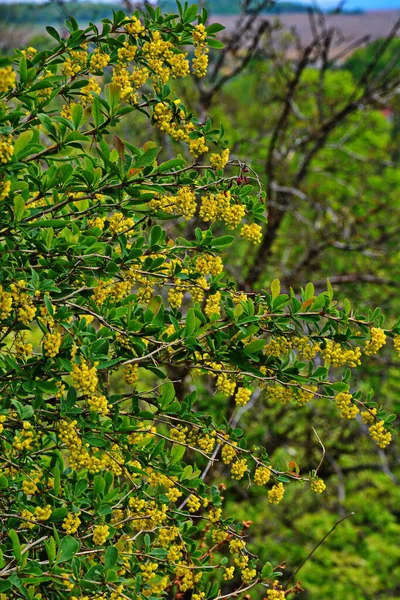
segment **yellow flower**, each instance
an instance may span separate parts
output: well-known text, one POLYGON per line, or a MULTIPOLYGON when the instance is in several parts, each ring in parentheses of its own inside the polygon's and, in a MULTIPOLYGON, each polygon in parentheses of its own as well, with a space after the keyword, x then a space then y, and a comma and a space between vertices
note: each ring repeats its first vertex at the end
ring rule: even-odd
POLYGON ((259 486, 265 485, 265 484, 269 482, 271 475, 271 471, 268 467, 262 466, 261 466, 256 469, 254 476, 254 483, 259 486))
POLYGON ((10 90, 14 88, 16 81, 16 74, 14 70, 13 70, 11 66, 7 66, 0 69, 0 93, 8 92, 10 90))
POLYGON ((93 536, 93 543, 97 546, 99 546, 104 545, 108 537, 109 533, 109 527, 106 525, 96 525, 94 529, 93 536))
POLYGON ((81 520, 79 518, 80 512, 76 513, 74 513, 70 512, 64 519, 62 524, 62 528, 66 531, 67 534, 71 535, 77 532, 78 529, 80 524, 81 524, 81 520))
POLYGON ((313 492, 317 494, 321 494, 326 488, 326 486, 324 482, 321 478, 315 478, 311 481, 310 488, 313 492))
POLYGON ((249 402, 252 392, 252 390, 244 388, 239 388, 235 396, 235 401, 236 405, 240 406, 244 406, 249 402))
POLYGON ((231 470, 231 474, 232 478, 238 480, 242 479, 248 468, 246 459, 240 459, 238 460, 232 464, 231 470))
POLYGON ((383 330, 380 328, 373 327, 370 331, 370 340, 367 341, 364 351, 365 354, 369 356, 377 353, 382 346, 386 344, 386 336, 383 330))
POLYGON ((230 152, 229 149, 223 149, 219 154, 215 153, 211 154, 210 159, 210 164, 216 169, 224 169, 229 160, 229 156, 230 152))
POLYGON ((260 225, 254 223, 252 224, 244 224, 241 229, 240 236, 245 238, 251 242, 255 244, 260 242, 262 238, 262 229, 260 225))
POLYGON ((269 503, 274 504, 279 504, 283 497, 285 492, 283 484, 279 482, 273 486, 271 490, 268 491, 268 499, 269 503))
POLYGON ((10 162, 14 153, 14 148, 12 142, 12 136, 0 135, 0 163, 4 164, 10 162))

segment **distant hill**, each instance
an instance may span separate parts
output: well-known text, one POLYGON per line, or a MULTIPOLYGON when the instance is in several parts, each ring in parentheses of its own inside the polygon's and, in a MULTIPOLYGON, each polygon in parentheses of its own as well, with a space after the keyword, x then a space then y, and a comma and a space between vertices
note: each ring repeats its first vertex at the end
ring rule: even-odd
MULTIPOLYGON (((27 13, 29 17, 29 25, 50 24, 58 23, 63 20, 63 12, 71 15, 80 22, 98 21, 111 16, 113 9, 117 10, 123 7, 122 3, 112 2, 68 2, 64 4, 65 12, 61 10, 57 3, 23 2, 15 2, 7 0, 0 3, 0 21, 15 24, 27 25, 27 13)), ((233 0, 211 0, 207 3, 213 15, 231 15, 239 13, 240 2, 233 0)), ((304 14, 307 10, 306 4, 297 2, 278 2, 266 12, 273 14, 282 14, 291 13, 304 14)), ((175 0, 160 0, 159 5, 166 11, 176 11, 176 6, 175 0)), ((354 2, 369 2, 373 0, 350 0, 354 2)), ((393 0, 382 0, 389 2, 393 0)))
MULTIPOLYGON (((39 25, 61 23, 64 19, 64 14, 71 14, 78 22, 85 23, 92 21, 97 22, 104 18, 110 18, 113 10, 123 9, 123 3, 114 2, 72 1, 64 3, 62 11, 57 2, 50 2, 42 3, 38 0, 23 2, 15 2, 11 0, 0 0, 0 22, 18 25, 39 25)), ((349 0, 343 7, 341 14, 348 15, 360 13, 366 10, 400 10, 400 0, 349 0)), ((301 2, 293 2, 279 1, 265 12, 271 14, 287 15, 292 14, 304 15, 312 0, 305 0, 301 2)), ((206 2, 211 14, 225 16, 239 14, 240 0, 210 0, 206 2)), ((160 0, 159 4, 162 9, 169 12, 176 10, 176 0, 160 0)), ((328 13, 332 11, 339 1, 321 0, 317 3, 328 13)))

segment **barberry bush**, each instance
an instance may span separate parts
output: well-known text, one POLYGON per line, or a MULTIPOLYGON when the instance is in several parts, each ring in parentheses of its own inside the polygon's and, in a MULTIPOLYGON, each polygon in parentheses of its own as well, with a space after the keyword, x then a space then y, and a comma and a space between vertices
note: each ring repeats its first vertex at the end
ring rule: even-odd
POLYGON ((393 337, 395 349, 400 350, 400 322, 385 330, 379 308, 365 316, 335 303, 331 286, 316 297, 312 283, 296 293, 282 293, 277 279, 265 291, 244 290, 224 268, 238 235, 250 244, 259 242, 266 222, 265 196, 253 169, 230 156, 223 128, 198 120, 174 93, 174 79, 206 75, 209 49, 222 47, 214 35, 223 28, 216 24, 206 26, 207 12, 178 2, 178 14, 164 15, 150 7, 129 17, 119 11, 114 18, 81 30, 71 17, 67 22, 67 39, 48 27, 56 46, 40 53, 31 47, 15 51, 15 57, 0 64, 0 395, 0 505, 0 592, 4 598, 57 599, 182 598, 187 591, 194 600, 227 598, 244 592, 277 600, 285 598, 278 565, 260 564, 247 542, 249 525, 224 512, 224 483, 213 476, 214 470, 243 484, 263 487, 271 505, 284 501, 285 485, 299 485, 299 493, 322 493, 326 487, 318 472, 324 456, 311 472, 304 474, 296 463, 272 464, 264 448, 247 445, 245 432, 237 426, 241 412, 258 402, 291 403, 294 410, 311 401, 318 410, 335 403, 338 418, 362 418, 374 442, 383 448, 391 442, 393 417, 372 399, 351 388, 351 371, 393 337), (140 148, 129 137, 129 121, 141 112, 154 135, 140 148), (165 160, 161 141, 178 149, 174 158, 165 160), (225 400, 226 414, 214 409, 214 396, 225 400))

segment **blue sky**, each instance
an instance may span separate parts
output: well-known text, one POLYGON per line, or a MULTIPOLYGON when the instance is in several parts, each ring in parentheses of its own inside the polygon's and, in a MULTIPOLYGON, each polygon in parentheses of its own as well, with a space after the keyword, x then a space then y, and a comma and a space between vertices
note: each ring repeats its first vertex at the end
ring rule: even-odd
MULTIPOLYGON (((350 9, 360 8, 364 10, 390 10, 388 9, 396 10, 400 10, 400 0, 348 0, 345 5, 345 8, 349 10, 350 9)), ((318 5, 322 8, 330 8, 336 6, 337 2, 330 0, 319 0, 318 5)), ((309 4, 310 2, 303 2, 309 4)))

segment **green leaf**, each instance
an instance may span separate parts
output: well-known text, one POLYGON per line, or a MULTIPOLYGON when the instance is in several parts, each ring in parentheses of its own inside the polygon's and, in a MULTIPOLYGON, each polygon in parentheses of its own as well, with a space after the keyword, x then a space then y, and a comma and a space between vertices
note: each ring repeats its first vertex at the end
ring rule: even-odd
POLYGON ((195 310, 191 307, 188 311, 186 318, 186 322, 184 331, 184 335, 187 337, 192 335, 195 332, 196 328, 197 318, 195 314, 195 310))
POLYGON ((80 547, 80 543, 78 539, 71 536, 65 536, 61 541, 59 547, 57 555, 56 562, 58 564, 63 562, 70 561, 79 549, 80 547))
POLYGON ((184 167, 185 163, 185 160, 180 158, 176 158, 169 160, 159 165, 158 170, 158 171, 163 173, 167 171, 173 170, 176 168, 180 168, 184 167))
POLYGON ((22 555, 21 551, 21 547, 18 535, 14 529, 10 529, 8 533, 9 536, 11 540, 14 554, 15 557, 18 562, 21 560, 22 555))
POLYGON ((271 285, 272 299, 274 299, 280 294, 280 290, 281 288, 279 279, 276 279, 272 281, 271 285))
POLYGON ((168 407, 173 401, 175 397, 175 389, 173 383, 169 381, 163 385, 162 390, 162 394, 160 400, 160 404, 162 409, 164 409, 168 407))
POLYGON ((72 121, 76 130, 78 128, 82 120, 83 114, 83 108, 81 104, 75 103, 72 108, 71 111, 72 117, 72 121))
POLYGON ((211 38, 207 38, 207 43, 209 47, 217 49, 222 49, 224 48, 224 44, 220 41, 216 39, 211 38))
POLYGON ((8 580, 1 580, 0 583, 0 592, 2 593, 6 592, 11 589, 12 585, 10 579, 6 579, 8 580))
POLYGON ((25 202, 22 196, 21 195, 17 195, 14 199, 14 216, 15 222, 19 222, 23 218, 25 211, 25 202))
POLYGON ((174 446, 171 452, 170 465, 173 465, 179 462, 185 454, 186 448, 184 445, 174 445, 174 446))
POLYGON ((266 339, 257 339, 259 340, 255 340, 246 346, 245 347, 245 352, 248 354, 254 354, 258 352, 264 347, 266 343, 266 339))
POLYGON ((235 239, 234 236, 233 236, 225 235, 227 236, 222 236, 213 240, 212 242, 212 246, 218 248, 222 248, 227 247, 231 245, 235 239))
POLYGON ((51 36, 59 42, 60 42, 60 36, 59 34, 54 27, 48 26, 47 25, 46 30, 49 34, 51 36))
POLYGON ((151 165, 154 161, 161 149, 162 148, 151 148, 145 151, 143 155, 139 157, 139 158, 133 166, 133 168, 142 168, 151 165))
POLYGON ((305 292, 304 296, 305 300, 308 300, 314 296, 314 286, 311 282, 307 284, 305 288, 305 292))
POLYGON ((271 563, 269 562, 267 562, 263 567, 261 571, 261 576, 263 579, 267 579, 271 577, 273 573, 273 567, 271 563))
POLYGON ((108 546, 106 550, 104 558, 104 564, 106 569, 112 569, 116 563, 118 558, 118 549, 114 546, 108 546))
POLYGON ((214 34, 225 29, 226 28, 222 25, 217 23, 214 23, 207 26, 206 29, 207 34, 214 34))

